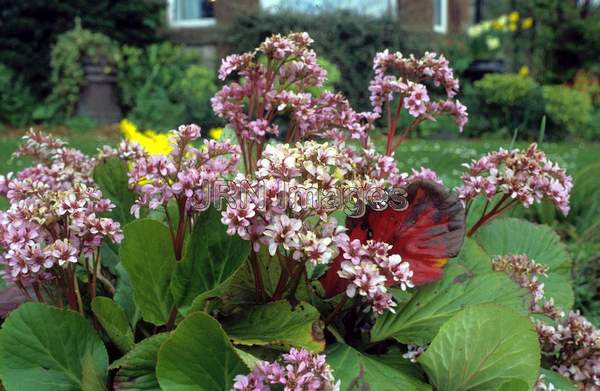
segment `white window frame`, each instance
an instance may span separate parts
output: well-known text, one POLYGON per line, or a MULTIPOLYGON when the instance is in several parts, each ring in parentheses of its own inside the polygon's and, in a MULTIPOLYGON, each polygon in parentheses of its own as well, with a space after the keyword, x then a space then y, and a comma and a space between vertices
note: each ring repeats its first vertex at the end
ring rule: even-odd
POLYGON ((168 0, 168 23, 170 27, 181 28, 209 27, 216 25, 216 17, 208 17, 196 19, 184 20, 175 20, 175 0, 168 0))
MULTIPOLYGON (((440 0, 440 16, 441 24, 437 24, 434 18, 433 23, 433 31, 439 33, 443 34, 447 33, 448 21, 448 0, 440 0)), ((433 16, 435 17, 435 12, 436 0, 432 0, 433 4, 433 16)))

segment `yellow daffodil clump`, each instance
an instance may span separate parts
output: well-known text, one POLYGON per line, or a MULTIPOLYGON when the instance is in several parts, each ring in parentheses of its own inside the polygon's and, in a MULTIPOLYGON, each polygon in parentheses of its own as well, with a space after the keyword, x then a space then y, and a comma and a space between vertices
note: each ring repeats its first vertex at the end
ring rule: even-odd
POLYGON ((120 123, 120 128, 126 140, 137 143, 150 155, 167 155, 173 148, 170 144, 171 133, 157 133, 151 130, 140 132, 134 123, 127 119, 123 119, 120 123))

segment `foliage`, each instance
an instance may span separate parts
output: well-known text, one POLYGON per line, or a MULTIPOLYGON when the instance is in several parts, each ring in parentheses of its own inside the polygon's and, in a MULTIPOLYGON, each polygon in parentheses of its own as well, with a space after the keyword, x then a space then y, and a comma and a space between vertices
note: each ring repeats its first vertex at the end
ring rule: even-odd
MULTIPOLYGON (((542 90, 543 92, 545 111, 551 124, 562 132, 567 132, 573 135, 582 136, 588 136, 588 130, 590 127, 590 118, 592 110, 592 105, 590 95, 564 86, 544 86, 542 90)), ((597 128, 593 136, 598 137, 597 128)))
POLYGON ((4 65, 0 64, 0 125, 11 125, 17 127, 21 127, 31 122, 31 115, 36 106, 36 101, 27 85, 22 77, 16 75, 11 69, 4 65))
POLYGON ((516 34, 513 42, 515 69, 524 64, 529 66, 532 75, 539 81, 545 84, 552 83, 562 83, 572 79, 579 69, 597 70, 600 46, 598 42, 600 23, 600 10, 594 2, 586 1, 578 2, 558 0, 515 1, 503 0, 487 3, 485 9, 494 15, 514 11, 530 16, 535 22, 531 30, 516 34))
POLYGON ((140 46, 155 42, 159 39, 159 28, 163 23, 166 0, 135 0, 123 1, 101 0, 65 0, 58 2, 49 2, 45 0, 32 0, 25 2, 2 0, 0 4, 1 13, 0 34, 3 38, 0 42, 0 62, 19 70, 39 101, 50 92, 50 76, 49 71, 51 46, 55 44, 59 35, 73 28, 75 17, 81 18, 82 24, 86 29, 105 34, 121 44, 140 46))
MULTIPOLYGON (((475 115, 472 116, 473 120, 466 128, 467 134, 476 136, 492 130, 505 138, 511 137, 515 130, 519 128, 519 134, 528 138, 537 138, 539 124, 544 112, 540 87, 534 80, 528 77, 522 77, 516 74, 489 74, 465 89, 465 102, 475 115)), ((553 132, 548 132, 550 137, 554 136, 553 132)))
POLYGON ((210 108, 210 98, 217 90, 214 73, 200 64, 201 60, 200 55, 192 50, 166 42, 147 46, 143 49, 125 46, 122 50, 122 62, 119 66, 118 81, 122 104, 132 120, 144 129, 154 129, 160 132, 168 131, 174 123, 195 122, 209 127, 218 123, 210 108))
POLYGON ((52 70, 51 77, 52 91, 48 99, 49 103, 58 106, 61 112, 69 116, 73 115, 79 98, 81 88, 85 81, 83 62, 88 61, 92 64, 101 66, 106 74, 113 73, 119 58, 118 48, 108 36, 82 28, 80 21, 76 19, 75 28, 60 35, 52 49, 50 63, 52 70))

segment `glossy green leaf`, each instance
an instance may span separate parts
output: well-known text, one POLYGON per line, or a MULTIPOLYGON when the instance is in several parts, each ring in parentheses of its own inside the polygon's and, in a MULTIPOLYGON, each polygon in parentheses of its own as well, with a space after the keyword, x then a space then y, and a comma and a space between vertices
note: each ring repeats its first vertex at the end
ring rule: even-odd
POLYGON ((364 354, 345 344, 337 343, 327 350, 327 361, 333 370, 334 377, 341 382, 340 387, 341 390, 370 390, 385 391, 408 390, 431 390, 431 386, 414 377, 412 373, 401 366, 392 366, 372 356, 364 354))
POLYGON ((240 358, 229 341, 220 325, 216 320, 202 312, 192 314, 182 321, 162 345, 158 353, 157 376, 161 388, 166 391, 174 390, 178 391, 185 390, 220 391, 231 389, 234 377, 238 374, 248 372, 248 368, 240 358))
POLYGON ((104 345, 89 322, 78 313, 68 310, 63 310, 39 303, 26 303, 11 313, 0 329, 0 379, 7 391, 20 390, 54 391, 59 390, 97 390, 104 389, 107 374, 108 358, 104 345))
POLYGON ((116 207, 109 213, 110 217, 124 224, 134 220, 130 210, 137 197, 136 193, 130 190, 128 186, 128 174, 127 163, 121 160, 117 157, 108 157, 95 166, 93 173, 94 182, 102 192, 103 196, 111 200, 116 207))
POLYGON ((540 349, 537 334, 532 323, 528 317, 506 307, 493 304, 468 306, 444 324, 425 352, 417 360, 424 368, 431 383, 440 391, 477 390, 490 390, 497 389, 505 384, 526 384, 529 391, 537 379, 540 367, 540 349))
POLYGON ((526 314, 529 297, 524 289, 519 288, 506 274, 498 272, 490 272, 478 275, 464 269, 461 265, 452 264, 446 268, 443 278, 439 281, 419 288, 417 292, 396 314, 388 312, 378 318, 371 332, 372 341, 382 341, 392 337, 402 343, 423 345, 431 341, 438 331, 441 325, 466 305, 471 304, 494 303, 501 304, 526 314))
POLYGON ((459 254, 456 258, 449 261, 453 263, 458 263, 463 266, 469 271, 476 274, 486 273, 492 271, 492 266, 490 257, 486 251, 474 240, 470 238, 465 238, 463 245, 459 254))
POLYGON ((249 345, 278 345, 288 348, 292 346, 304 348, 311 351, 318 352, 323 350, 325 346, 323 331, 323 324, 319 319, 320 315, 318 311, 308 303, 301 302, 293 308, 288 301, 283 300, 267 304, 254 306, 246 309, 242 309, 242 313, 224 322, 223 326, 228 335, 236 344, 249 345))
POLYGON ((120 306, 111 299, 106 297, 95 297, 91 304, 91 307, 96 317, 110 338, 121 351, 125 353, 129 351, 134 346, 134 336, 129 324, 126 313, 124 311, 120 306))
POLYGON ((250 250, 250 242, 242 239, 236 235, 232 236, 227 234, 226 227, 221 221, 221 215, 215 208, 210 208, 200 215, 195 225, 186 250, 184 259, 177 266, 171 284, 172 293, 178 308, 185 313, 196 297, 216 289, 228 280, 240 267, 248 257, 250 250))
POLYGON ((118 263, 115 268, 118 278, 116 285, 116 289, 113 300, 122 307, 126 314, 129 322, 134 329, 140 317, 140 312, 134 300, 133 291, 129 277, 122 263, 118 263))
POLYGON ((497 219, 483 226, 473 237, 491 258, 498 255, 527 255, 530 259, 549 267, 548 276, 539 278, 544 284, 544 290, 546 298, 553 298, 558 306, 566 310, 572 307, 574 299, 570 278, 571 261, 564 245, 557 234, 548 226, 534 224, 524 220, 511 218, 497 219))
POLYGON ((168 333, 162 333, 150 337, 137 344, 124 356, 111 364, 110 369, 118 369, 114 381, 115 388, 122 390, 160 390, 156 374, 156 366, 159 348, 169 335, 168 333))
POLYGON ((176 262, 168 228, 161 223, 153 220, 143 219, 132 222, 123 228, 125 238, 121 246, 120 253, 121 261, 128 274, 133 289, 135 301, 141 312, 143 319, 156 325, 161 325, 167 322, 173 303, 170 287, 171 278, 176 266, 176 262))

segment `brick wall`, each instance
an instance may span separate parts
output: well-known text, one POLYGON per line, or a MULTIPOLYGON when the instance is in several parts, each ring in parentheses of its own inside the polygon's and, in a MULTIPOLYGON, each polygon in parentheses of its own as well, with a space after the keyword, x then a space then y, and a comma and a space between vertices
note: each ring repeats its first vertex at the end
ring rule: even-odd
MULTIPOLYGON (((433 0, 397 0, 397 12, 399 20, 404 29, 425 32, 429 32, 433 30, 433 0)), ((464 31, 471 22, 473 18, 473 6, 474 0, 447 0, 448 9, 447 12, 448 20, 447 33, 456 33, 464 31)))

